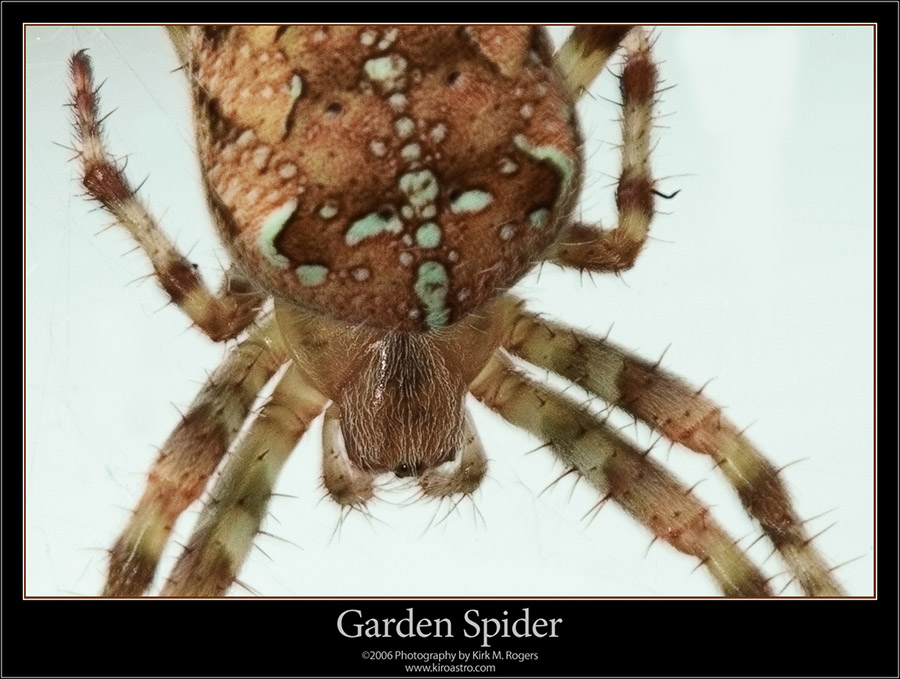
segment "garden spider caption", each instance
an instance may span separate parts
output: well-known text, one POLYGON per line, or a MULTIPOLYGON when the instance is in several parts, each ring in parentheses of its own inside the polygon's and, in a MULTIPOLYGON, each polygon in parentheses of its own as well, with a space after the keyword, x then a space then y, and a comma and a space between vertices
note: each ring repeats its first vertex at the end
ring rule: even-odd
POLYGON ((658 82, 646 34, 626 27, 581 27, 554 56, 542 30, 529 27, 357 27, 176 27, 169 30, 192 86, 198 143, 211 213, 236 261, 221 292, 214 295, 161 232, 103 146, 89 62, 82 52, 73 57, 74 107, 84 187, 129 230, 147 254, 166 293, 214 340, 242 338, 174 430, 150 473, 147 490, 111 553, 106 595, 139 595, 147 590, 176 518, 201 495, 226 452, 233 449, 163 595, 219 595, 233 583, 259 529, 279 469, 309 424, 324 408, 324 483, 331 497, 345 507, 359 507, 372 497, 375 475, 415 476, 425 496, 442 497, 472 493, 484 476, 487 461, 462 402, 467 390, 503 417, 542 438, 563 463, 677 549, 698 557, 727 595, 771 595, 768 582, 687 489, 577 403, 527 377, 512 365, 511 355, 557 373, 654 427, 669 439, 711 456, 810 595, 840 595, 829 568, 810 543, 774 467, 697 390, 605 341, 538 318, 504 291, 539 260, 595 272, 618 272, 632 265, 647 236, 656 188, 649 167, 652 108, 658 82), (622 42, 623 166, 616 193, 620 224, 608 231, 571 221, 581 182, 581 144, 573 104, 622 42), (271 397, 238 441, 256 395, 284 364, 290 364, 271 397), (260 312, 269 295, 275 298, 274 312, 260 312))

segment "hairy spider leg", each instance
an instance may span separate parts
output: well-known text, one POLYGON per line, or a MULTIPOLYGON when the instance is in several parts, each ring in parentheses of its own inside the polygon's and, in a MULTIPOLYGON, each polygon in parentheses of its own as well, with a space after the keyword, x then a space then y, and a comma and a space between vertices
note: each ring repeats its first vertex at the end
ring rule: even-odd
MULTIPOLYGON (((547 259, 557 265, 599 272, 619 272, 632 267, 646 241, 654 211, 654 182, 650 165, 650 148, 653 123, 653 107, 658 85, 657 68, 651 57, 648 36, 643 29, 638 28, 627 34, 622 43, 625 49, 625 61, 620 78, 620 88, 622 100, 622 115, 621 172, 617 183, 616 196, 619 223, 612 229, 603 229, 579 223, 572 224, 557 243, 550 250, 547 259)), ((580 71, 578 59, 557 59, 566 74, 580 71)), ((605 55, 609 49, 605 43, 597 48, 605 55)), ((581 59, 590 60, 592 52, 588 51, 581 59)))
POLYGON ((554 55, 554 61, 563 75, 570 90, 575 98, 580 97, 594 80, 602 71, 625 37, 635 27, 630 25, 596 25, 594 26, 577 26, 554 55))
POLYGON ((593 415, 568 398, 530 379, 514 367, 506 356, 498 350, 470 386, 473 395, 510 422, 529 431, 549 443, 554 454, 569 468, 573 468, 602 494, 602 501, 611 499, 659 538, 684 553, 698 558, 717 582, 726 596, 771 596, 772 592, 765 577, 712 517, 709 509, 662 467, 621 438, 593 415))
POLYGON ((81 181, 89 196, 100 203, 130 234, 150 260, 159 283, 170 299, 188 315, 195 325, 216 342, 235 337, 250 324, 257 315, 265 297, 256 291, 245 277, 234 269, 229 271, 219 292, 215 294, 209 290, 191 262, 179 252, 159 226, 128 181, 121 168, 108 152, 103 139, 102 119, 98 115, 98 96, 94 85, 90 60, 83 50, 71 57, 70 69, 73 86, 72 108, 74 112, 76 153, 81 165, 81 181))
POLYGON ((104 591, 104 596, 139 596, 149 588, 163 550, 170 536, 174 523, 183 511, 202 494, 209 480, 244 424, 257 395, 287 358, 278 340, 278 331, 271 317, 253 329, 212 374, 181 421, 164 444, 148 475, 147 486, 127 525, 110 551, 108 576, 104 591))
POLYGON ((814 547, 793 507, 786 488, 779 477, 779 472, 723 414, 721 408, 678 378, 608 342, 563 325, 543 320, 531 313, 521 311, 503 347, 529 362, 556 373, 642 421, 674 442, 711 457, 733 487, 750 516, 757 520, 805 592, 811 596, 842 596, 843 592, 833 577, 832 570, 814 547))
POLYGON ((162 591, 162 596, 222 596, 236 579, 258 533, 281 469, 312 421, 322 412, 327 399, 309 384, 295 365, 291 365, 280 380, 273 393, 227 460, 224 468, 216 482, 195 529, 162 591))

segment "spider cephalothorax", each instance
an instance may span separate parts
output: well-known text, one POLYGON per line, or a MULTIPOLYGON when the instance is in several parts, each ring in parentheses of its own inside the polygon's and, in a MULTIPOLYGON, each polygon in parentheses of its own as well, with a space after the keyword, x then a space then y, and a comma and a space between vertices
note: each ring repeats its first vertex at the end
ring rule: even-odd
POLYGON ((323 479, 330 496, 344 507, 360 507, 371 499, 377 474, 414 477, 426 497, 471 494, 486 473, 486 456, 466 409, 467 393, 543 440, 564 466, 599 490, 601 503, 612 499, 663 541, 700 560, 727 595, 771 595, 768 580, 714 520, 708 508, 675 478, 590 410, 517 369, 510 355, 553 372, 657 430, 668 439, 712 458, 809 595, 840 595, 830 569, 813 547, 774 467, 697 389, 604 340, 535 316, 506 290, 531 267, 544 260, 583 271, 617 272, 632 266, 647 237, 656 191, 649 160, 657 74, 644 31, 618 26, 579 27, 554 55, 542 29, 531 27, 262 27, 218 26, 169 29, 192 88, 198 149, 208 201, 221 235, 236 260, 218 296, 205 287, 196 271, 159 230, 103 147, 88 59, 79 52, 72 60, 79 151, 86 190, 128 228, 150 257, 164 290, 210 338, 241 340, 210 379, 165 445, 149 476, 147 490, 111 553, 107 595, 135 595, 147 590, 175 519, 202 494, 219 463, 228 456, 192 536, 162 593, 218 596, 233 583, 263 520, 279 471, 311 421, 323 412, 323 479), (581 179, 580 134, 573 114, 575 101, 621 45, 625 54, 622 72, 622 167, 616 191, 619 225, 607 230, 573 220, 581 179), (256 395, 274 379, 272 394, 254 418, 250 413, 256 395))

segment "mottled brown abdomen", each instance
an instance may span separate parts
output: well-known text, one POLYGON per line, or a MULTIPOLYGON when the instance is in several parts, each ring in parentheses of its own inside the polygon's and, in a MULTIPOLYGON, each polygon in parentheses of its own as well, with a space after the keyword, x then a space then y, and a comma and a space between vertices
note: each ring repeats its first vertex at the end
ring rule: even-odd
POLYGON ((581 172, 580 141, 568 92, 553 67, 544 32, 532 27, 355 27, 265 27, 195 28, 192 33, 199 146, 211 200, 234 254, 272 293, 303 308, 343 320, 386 329, 425 331, 449 325, 514 284, 557 237, 577 196, 581 172))

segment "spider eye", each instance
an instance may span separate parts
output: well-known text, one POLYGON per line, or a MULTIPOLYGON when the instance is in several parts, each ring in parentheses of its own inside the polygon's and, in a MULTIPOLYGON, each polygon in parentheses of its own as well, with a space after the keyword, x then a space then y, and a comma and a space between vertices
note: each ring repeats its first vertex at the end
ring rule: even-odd
POLYGON ((417 476, 419 472, 419 469, 417 465, 403 463, 396 467, 394 471, 395 475, 399 478, 405 478, 411 476, 417 476))

